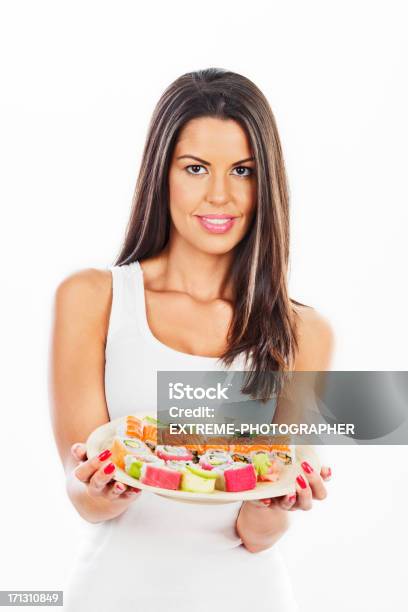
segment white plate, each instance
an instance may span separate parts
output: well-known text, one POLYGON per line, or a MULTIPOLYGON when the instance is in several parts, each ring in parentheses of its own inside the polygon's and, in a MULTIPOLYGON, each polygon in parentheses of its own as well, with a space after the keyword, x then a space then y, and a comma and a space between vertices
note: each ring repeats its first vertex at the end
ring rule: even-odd
MULTIPOLYGON (((116 467, 112 477, 116 481, 166 497, 183 502, 204 503, 227 503, 281 496, 296 492, 295 482, 297 474, 304 472, 298 463, 306 459, 316 471, 320 472, 320 462, 312 447, 304 445, 296 447, 296 464, 283 466, 279 481, 274 483, 262 482, 257 483, 255 489, 241 492, 228 492, 216 490, 211 493, 195 493, 178 490, 171 490, 147 485, 130 476, 124 471, 116 467)), ((88 458, 93 458, 103 450, 111 446, 117 427, 124 417, 121 417, 101 426, 91 433, 86 444, 88 458)))

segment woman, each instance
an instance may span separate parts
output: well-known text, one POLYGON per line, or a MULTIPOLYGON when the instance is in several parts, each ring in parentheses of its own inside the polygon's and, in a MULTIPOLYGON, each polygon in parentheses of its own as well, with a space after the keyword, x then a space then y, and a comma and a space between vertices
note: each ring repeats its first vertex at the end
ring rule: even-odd
POLYGON ((327 370, 332 352, 333 336, 329 323, 313 309, 288 298, 287 287, 289 248, 288 192, 280 141, 272 112, 266 98, 249 79, 232 72, 212 68, 183 75, 167 88, 157 105, 150 123, 125 241, 115 265, 108 270, 85 269, 68 277, 57 287, 51 361, 52 415, 57 446, 65 469, 68 495, 76 510, 88 522, 88 537, 73 573, 66 598, 68 610, 112 611, 124 604, 136 609, 201 610, 228 605, 235 610, 297 610, 282 560, 275 544, 288 527, 288 510, 310 510, 313 498, 321 500, 327 495, 323 481, 331 476, 329 467, 316 474, 306 462, 302 464, 303 473, 298 476, 295 495, 262 501, 213 505, 180 503, 113 482, 109 450, 88 461, 83 444, 90 432, 102 424, 130 412, 144 414, 156 409, 156 374, 158 370, 247 370, 247 391, 268 394, 260 371, 327 370))

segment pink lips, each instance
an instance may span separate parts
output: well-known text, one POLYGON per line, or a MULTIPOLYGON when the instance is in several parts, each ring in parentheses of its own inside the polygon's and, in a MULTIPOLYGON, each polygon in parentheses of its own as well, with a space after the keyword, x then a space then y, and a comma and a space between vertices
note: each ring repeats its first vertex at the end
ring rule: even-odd
POLYGON ((212 218, 219 219, 231 219, 235 217, 233 215, 223 214, 208 214, 206 215, 201 215, 200 217, 212 218))
POLYGON ((235 217, 227 214, 210 214, 203 216, 197 216, 197 218, 203 228, 210 232, 214 234, 221 234, 225 233, 231 229, 235 221, 235 217), (209 219, 217 219, 221 220, 226 219, 228 220, 224 222, 219 224, 212 223, 209 219))

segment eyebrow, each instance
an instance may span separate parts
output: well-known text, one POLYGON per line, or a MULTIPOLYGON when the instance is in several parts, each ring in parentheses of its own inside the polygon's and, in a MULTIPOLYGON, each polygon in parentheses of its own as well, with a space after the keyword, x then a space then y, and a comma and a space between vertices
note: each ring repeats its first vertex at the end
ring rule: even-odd
MULTIPOLYGON (((180 156, 176 157, 177 160, 186 158, 193 159, 202 163, 206 165, 211 166, 211 163, 200 158, 196 156, 188 154, 180 156)), ((243 159, 236 162, 232 164, 233 166, 247 162, 251 161, 255 161, 255 157, 248 157, 250 158, 243 159)))

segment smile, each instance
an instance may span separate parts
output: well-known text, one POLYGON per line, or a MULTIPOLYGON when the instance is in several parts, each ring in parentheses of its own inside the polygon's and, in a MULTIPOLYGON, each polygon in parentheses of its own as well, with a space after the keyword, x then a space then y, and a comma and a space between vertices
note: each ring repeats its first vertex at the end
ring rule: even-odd
POLYGON ((201 226, 206 230, 212 233, 224 233, 230 230, 234 224, 235 218, 231 216, 225 215, 209 215, 207 216, 197 216, 198 221, 199 221, 201 226))

